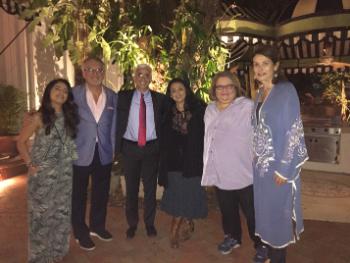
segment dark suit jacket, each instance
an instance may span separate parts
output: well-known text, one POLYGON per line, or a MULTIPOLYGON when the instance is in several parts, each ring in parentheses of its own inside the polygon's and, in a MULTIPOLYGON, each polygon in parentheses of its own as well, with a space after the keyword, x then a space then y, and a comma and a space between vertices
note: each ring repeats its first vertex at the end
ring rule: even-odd
MULTIPOLYGON (((116 146, 116 154, 121 153, 122 149, 122 142, 123 136, 126 131, 127 126, 128 122, 130 108, 134 91, 135 90, 125 90, 118 93, 117 113, 116 146)), ((155 127, 158 140, 161 135, 160 129, 164 116, 167 106, 170 102, 169 103, 169 98, 162 94, 154 91, 150 90, 152 98, 153 107, 154 113, 155 127)))

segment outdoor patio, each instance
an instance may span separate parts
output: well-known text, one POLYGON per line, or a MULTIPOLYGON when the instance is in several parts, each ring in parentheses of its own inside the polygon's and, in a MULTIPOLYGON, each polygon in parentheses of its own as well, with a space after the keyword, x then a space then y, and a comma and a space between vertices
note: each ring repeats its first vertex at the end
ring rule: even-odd
MULTIPOLYGON (((87 252, 80 249, 72 238, 71 249, 64 261, 66 263, 107 263, 111 262, 126 263, 136 263, 199 262, 203 263, 216 262, 227 262, 244 263, 251 262, 254 251, 244 228, 243 245, 229 255, 223 256, 215 248, 222 238, 220 223, 220 214, 214 204, 210 203, 210 210, 208 219, 196 222, 195 233, 192 239, 182 243, 180 249, 170 249, 168 239, 170 218, 160 210, 157 214, 156 225, 159 235, 155 238, 148 238, 141 223, 134 239, 130 240, 125 239, 126 222, 122 202, 112 202, 109 208, 107 224, 114 237, 113 241, 107 243, 94 239, 97 248, 91 252, 87 252)), ((27 241, 26 186, 27 178, 25 174, 0 182, 0 263, 21 263, 26 262, 27 252, 27 241)), ((305 231, 302 235, 300 242, 289 247, 287 259, 289 263, 350 263, 350 223, 325 222, 313 220, 305 220, 305 231)), ((325 200, 330 200, 325 191, 319 194, 313 192, 312 187, 307 187, 305 196, 303 193, 304 207, 306 217, 318 216, 322 211, 316 209, 318 204, 325 200), (316 207, 312 207, 309 202, 316 203, 316 207), (310 193, 314 193, 312 198, 310 193)), ((334 197, 342 210, 342 202, 349 199, 350 177, 346 176, 321 175, 321 177, 332 176, 330 181, 340 181, 336 178, 341 178, 340 185, 334 184, 327 188, 333 193, 341 191, 340 195, 334 197)), ((309 174, 305 176, 309 182, 314 174, 309 174)), ((323 210, 327 211, 327 205, 332 206, 326 203, 323 210)), ((335 215, 331 221, 340 219, 335 215)), ((330 213, 337 213, 333 209, 330 213)), ((349 205, 346 212, 350 211, 349 205)))

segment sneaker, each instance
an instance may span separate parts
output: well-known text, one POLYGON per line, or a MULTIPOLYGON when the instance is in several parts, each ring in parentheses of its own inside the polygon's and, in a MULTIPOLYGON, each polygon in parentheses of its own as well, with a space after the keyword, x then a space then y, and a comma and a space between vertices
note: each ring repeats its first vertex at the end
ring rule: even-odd
POLYGON ((253 263, 264 263, 268 258, 268 249, 266 245, 261 245, 256 248, 256 253, 253 259, 253 263))
POLYGON ((223 242, 218 245, 218 250, 224 255, 231 253, 231 252, 234 248, 238 248, 240 245, 240 243, 236 240, 230 236, 229 235, 225 235, 223 242))
POLYGON ((95 249, 95 245, 91 239, 90 236, 86 235, 88 236, 84 237, 76 238, 76 242, 79 244, 80 248, 87 251, 91 251, 95 249))
POLYGON ((98 237, 100 240, 108 242, 108 241, 112 241, 112 235, 106 230, 101 230, 99 231, 91 231, 90 234, 92 236, 98 237))

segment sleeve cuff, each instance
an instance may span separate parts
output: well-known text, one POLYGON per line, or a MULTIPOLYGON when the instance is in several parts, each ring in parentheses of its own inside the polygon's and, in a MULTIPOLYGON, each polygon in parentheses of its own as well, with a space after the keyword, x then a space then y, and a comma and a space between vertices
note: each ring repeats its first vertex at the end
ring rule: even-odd
POLYGON ((285 180, 288 181, 288 178, 282 175, 282 174, 275 170, 275 174, 285 180))

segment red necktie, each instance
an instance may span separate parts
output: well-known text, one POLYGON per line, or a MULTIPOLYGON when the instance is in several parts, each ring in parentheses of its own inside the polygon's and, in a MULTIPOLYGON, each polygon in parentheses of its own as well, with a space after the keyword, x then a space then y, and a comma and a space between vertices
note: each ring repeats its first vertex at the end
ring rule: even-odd
POLYGON ((141 93, 140 101, 139 116, 139 121, 138 140, 138 146, 142 147, 146 145, 146 107, 144 99, 144 94, 141 93))

